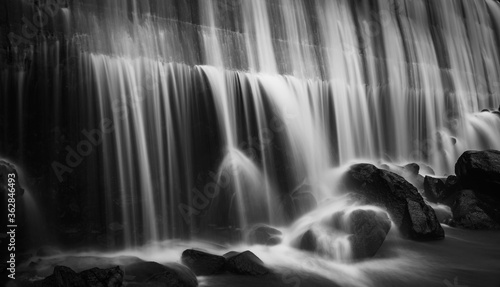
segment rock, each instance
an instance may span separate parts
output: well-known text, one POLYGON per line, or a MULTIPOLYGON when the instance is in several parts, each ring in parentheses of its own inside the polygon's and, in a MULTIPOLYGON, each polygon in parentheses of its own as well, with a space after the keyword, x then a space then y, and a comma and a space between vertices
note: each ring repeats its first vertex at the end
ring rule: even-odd
POLYGON ((488 112, 489 114, 490 110, 488 109, 484 109, 480 111, 483 112, 488 112))
POLYGON ((87 286, 98 287, 118 287, 122 286, 122 284, 124 277, 124 272, 118 267, 107 269, 94 268, 81 272, 80 275, 83 279, 86 282, 87 286))
POLYGON ((256 244, 272 246, 281 243, 282 239, 281 240, 282 232, 272 227, 263 224, 259 224, 252 227, 249 232, 248 235, 249 242, 252 244, 256 244))
POLYGON ((217 274, 224 272, 224 267, 226 260, 224 257, 207 253, 205 252, 192 249, 188 249, 183 252, 181 259, 182 263, 191 269, 196 275, 201 276, 217 274))
POLYGON ((264 275, 269 273, 268 269, 260 259, 254 254, 250 251, 244 251, 246 252, 239 253, 231 256, 227 258, 226 268, 229 272, 242 275, 246 275, 259 276, 264 275))
POLYGON ((440 200, 442 200, 445 193, 445 179, 439 178, 429 177, 431 176, 425 176, 424 181, 424 194, 427 200, 434 203, 440 202, 440 200))
POLYGON ((313 210, 317 207, 317 200, 311 192, 311 186, 306 183, 303 183, 292 191, 290 194, 285 196, 283 202, 285 212, 287 217, 290 222, 313 210))
POLYGON ((155 262, 146 262, 142 261, 144 262, 139 262, 133 263, 124 267, 124 271, 127 278, 131 278, 135 282, 145 282, 149 278, 155 274, 161 273, 167 270, 166 266, 155 262))
POLYGON ((317 241, 316 236, 313 231, 312 229, 308 229, 302 236, 300 240, 299 247, 302 250, 313 252, 316 251, 317 247, 317 241))
POLYGON ((370 203, 384 207, 390 215, 393 221, 404 237, 416 240, 431 240, 444 238, 444 232, 438 220, 434 211, 430 206, 426 205, 422 197, 418 192, 416 188, 408 182, 402 177, 388 171, 379 169, 370 164, 357 164, 352 166, 344 175, 342 180, 346 188, 351 191, 366 196, 370 203))
POLYGON ((40 281, 34 283, 33 286, 49 287, 65 287, 69 286, 76 287, 117 287, 122 286, 124 272, 118 267, 104 269, 94 268, 77 273, 70 268, 63 266, 55 266, 53 274, 40 281))
POLYGON ((472 189, 479 193, 487 195, 499 201, 500 201, 500 151, 492 150, 485 151, 468 151, 464 152, 455 165, 455 172, 460 181, 465 189, 472 189))
POLYGON ((500 210, 498 209, 498 205, 492 206, 486 202, 481 201, 477 196, 475 192, 471 190, 463 190, 465 191, 460 191, 452 208, 453 216, 452 226, 460 227, 468 229, 500 229, 500 210))
POLYGON ((411 163, 404 166, 403 171, 408 174, 413 175, 417 175, 419 174, 420 166, 418 164, 414 163, 411 163))
POLYGON ((160 273, 155 274, 145 281, 150 284, 155 282, 159 286, 192 287, 198 286, 198 281, 195 274, 191 270, 184 266, 179 264, 172 263, 166 266, 166 270, 160 273))
POLYGON ((348 230, 352 235, 349 239, 351 243, 352 253, 353 259, 360 259, 373 257, 377 252, 381 245, 382 245, 391 226, 391 221, 385 212, 376 212, 372 210, 363 210, 359 209, 352 212, 349 216, 349 220, 348 230))

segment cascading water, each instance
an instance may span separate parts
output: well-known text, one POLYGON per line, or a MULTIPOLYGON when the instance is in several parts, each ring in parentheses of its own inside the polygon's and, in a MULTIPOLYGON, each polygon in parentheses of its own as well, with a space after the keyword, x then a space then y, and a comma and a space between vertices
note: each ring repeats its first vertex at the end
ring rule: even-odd
MULTIPOLYGON (((117 1, 70 1, 53 20, 63 27, 58 38, 38 38, 36 47, 17 57, 25 60, 18 71, 2 69, 2 82, 12 79, 3 89, 14 97, 2 97, 5 103, 15 100, 20 114, 27 109, 24 87, 32 78, 30 71, 37 69, 53 80, 53 85, 40 84, 46 103, 42 109, 54 115, 44 121, 46 126, 66 126, 82 132, 73 136, 84 140, 89 133, 97 147, 80 168, 101 179, 103 185, 86 187, 93 200, 103 198, 104 221, 122 230, 123 245, 131 247, 168 238, 209 237, 222 230, 232 233, 259 221, 278 225, 288 223, 283 200, 303 180, 313 183, 314 195, 320 200, 335 194, 330 185, 321 184, 331 169, 357 159, 390 160, 395 163, 420 162, 429 164, 440 174, 450 173, 458 156, 467 149, 500 149, 500 118, 498 113, 479 112, 483 109, 497 109, 500 104, 500 54, 500 5, 494 0, 469 1, 382 0, 372 1, 281 0, 117 1), (109 128, 101 137, 91 130, 109 128)), ((69 172, 55 168, 58 181, 64 181, 69 172)), ((20 120, 16 134, 23 139, 25 122, 20 120)), ((48 155, 52 161, 64 161, 65 153, 48 155)), ((120 244, 116 238, 108 238, 108 244, 120 244)))

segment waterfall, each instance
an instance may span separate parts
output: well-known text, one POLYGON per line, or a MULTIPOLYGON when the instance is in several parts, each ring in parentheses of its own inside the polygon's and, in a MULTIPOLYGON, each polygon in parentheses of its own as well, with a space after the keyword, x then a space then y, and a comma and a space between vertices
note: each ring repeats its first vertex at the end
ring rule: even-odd
MULTIPOLYGON (((1 70, 3 115, 13 115, 6 104, 15 103, 19 116, 31 109, 39 109, 40 126, 73 130, 67 150, 45 155, 52 162, 64 162, 71 150, 85 154, 81 165, 70 166, 72 171, 55 169, 58 183, 75 173, 86 175, 77 182, 84 200, 102 200, 102 217, 107 226, 120 226, 124 246, 135 246, 160 239, 214 236, 215 231, 233 233, 259 222, 285 224, 283 197, 304 181, 317 183, 333 168, 359 159, 391 161, 398 164, 413 162, 429 164, 440 174, 451 174, 459 154, 468 149, 500 149, 500 114, 482 109, 497 110, 500 105, 500 4, 492 0, 312 0, 207 0, 161 1, 75 0, 61 6, 40 33, 27 45, 15 37, 10 37, 12 58, 16 65, 1 70), (86 185, 86 178, 100 178, 98 183, 86 185)), ((27 122, 20 116, 18 126, 6 127, 4 136, 15 134, 21 143, 28 133, 27 122)), ((314 193, 319 199, 336 191, 324 191, 313 184, 314 193)), ((21 29, 12 35, 27 37, 21 29)), ((120 244, 116 238, 109 237, 110 244, 120 244)))

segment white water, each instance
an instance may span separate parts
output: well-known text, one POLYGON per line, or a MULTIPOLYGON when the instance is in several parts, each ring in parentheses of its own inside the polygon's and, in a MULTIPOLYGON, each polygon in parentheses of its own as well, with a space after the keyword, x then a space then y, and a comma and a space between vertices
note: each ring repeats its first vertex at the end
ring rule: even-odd
POLYGON ((243 229, 258 221, 283 225, 282 197, 305 179, 314 185, 313 193, 320 200, 336 194, 333 183, 324 180, 332 168, 357 159, 371 160, 390 159, 395 163, 421 162, 429 164, 440 174, 452 173, 456 158, 467 149, 500 149, 500 118, 498 114, 480 112, 483 108, 496 109, 500 106, 500 61, 498 52, 500 7, 494 0, 469 1, 379 0, 375 1, 325 0, 243 0, 239 1, 205 0, 183 2, 167 1, 74 1, 64 12, 68 47, 76 56, 73 85, 78 88, 71 105, 87 114, 89 122, 106 118, 113 122, 115 131, 105 136, 98 171, 105 179, 107 225, 117 223, 124 226, 125 245, 130 247, 168 238, 196 237, 215 233, 211 228, 243 229), (221 189, 221 175, 228 165, 235 165, 242 172, 229 174, 230 184, 221 189), (210 199, 205 192, 215 184, 220 188, 219 196, 210 199))

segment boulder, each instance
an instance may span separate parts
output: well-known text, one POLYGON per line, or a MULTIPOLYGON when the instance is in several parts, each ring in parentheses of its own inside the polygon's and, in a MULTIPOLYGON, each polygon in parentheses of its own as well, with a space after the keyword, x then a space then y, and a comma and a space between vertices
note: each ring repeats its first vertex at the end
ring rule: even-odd
POLYGON ((160 273, 155 274, 146 280, 147 286, 161 286, 190 287, 194 287, 198 286, 198 281, 195 274, 189 269, 182 265, 173 263, 166 266, 166 270, 160 273))
POLYGON ((377 252, 381 245, 382 245, 391 226, 391 221, 385 212, 376 212, 372 210, 363 210, 359 209, 354 211, 349 215, 348 224, 348 232, 353 235, 349 237, 351 245, 353 259, 360 259, 373 257, 377 252))
POLYGON ((139 282, 145 282, 149 278, 155 274, 161 273, 167 270, 166 266, 155 262, 150 262, 143 261, 139 262, 133 263, 124 267, 124 272, 127 278, 130 278, 130 281, 139 282))
POLYGON ((460 181, 465 189, 472 189, 480 193, 491 197, 500 202, 500 151, 492 150, 488 150, 486 151, 468 151, 464 152, 455 165, 455 172, 460 181))
POLYGON ((264 275, 269 273, 269 270, 259 258, 254 254, 250 251, 246 251, 241 253, 235 254, 231 254, 233 255, 227 257, 226 269, 230 272, 235 274, 244 275, 259 276, 264 275))
POLYGON ((117 287, 122 286, 124 274, 120 267, 116 267, 107 269, 94 268, 77 273, 69 267, 61 266, 55 266, 53 274, 40 281, 34 283, 33 286, 46 287, 65 287, 69 286, 76 287, 86 287, 90 286, 95 287, 117 287))
POLYGON ((188 249, 183 252, 181 258, 182 263, 191 269, 196 275, 201 276, 217 274, 224 272, 224 267, 226 262, 225 258, 221 256, 215 255, 201 251, 192 249, 188 249))
POLYGON ((272 246, 281 243, 282 239, 281 240, 282 232, 274 228, 267 225, 261 224, 253 226, 250 230, 248 234, 248 239, 251 244, 256 244, 272 246))
POLYGON ((451 225, 454 226, 469 229, 500 229, 500 210, 497 205, 491 205, 490 202, 481 200, 473 190, 464 190, 459 192, 457 198, 452 206, 453 218, 451 225))
POLYGON ((357 164, 352 166, 344 175, 342 181, 346 188, 350 191, 364 195, 370 203, 385 208, 393 221, 404 237, 416 240, 432 240, 444 238, 444 231, 439 222, 434 211, 430 206, 426 205, 422 197, 418 192, 416 188, 408 182, 402 177, 389 171, 379 169, 373 165, 369 164, 357 164))
POLYGON ((420 166, 418 164, 414 163, 410 163, 403 167, 403 172, 409 175, 411 175, 415 176, 419 174, 420 166))
POLYGON ((98 287, 117 287, 121 286, 124 278, 124 272, 118 267, 106 269, 94 268, 84 271, 80 273, 81 278, 86 282, 87 286, 98 287))
POLYGON ((442 200, 446 190, 445 187, 445 181, 447 180, 440 178, 436 178, 428 176, 425 176, 424 181, 424 194, 427 200, 431 202, 436 203, 440 202, 442 200))
POLYGON ((312 229, 308 229, 302 236, 299 243, 299 249, 312 252, 316 251, 317 247, 317 239, 312 229))

